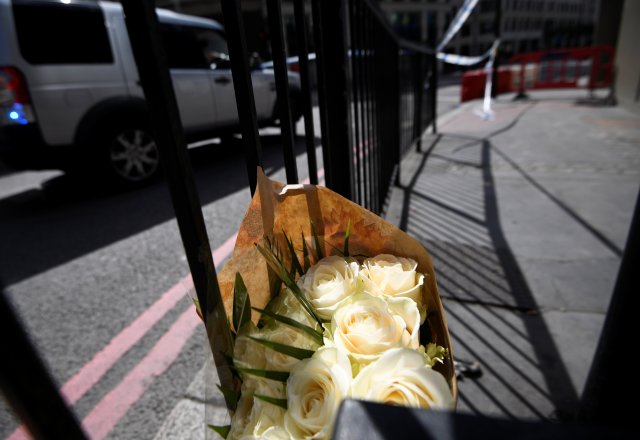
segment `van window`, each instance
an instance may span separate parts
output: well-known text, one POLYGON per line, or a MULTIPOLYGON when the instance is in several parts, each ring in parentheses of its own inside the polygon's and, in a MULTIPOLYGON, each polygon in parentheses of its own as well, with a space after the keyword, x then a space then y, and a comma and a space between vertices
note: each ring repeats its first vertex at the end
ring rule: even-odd
POLYGON ((21 54, 25 60, 31 64, 98 64, 113 63, 113 56, 102 11, 97 3, 81 2, 76 2, 69 4, 32 0, 13 0, 12 4, 18 42, 21 54))
POLYGON ((176 69, 213 69, 226 64, 219 61, 223 60, 228 60, 228 52, 226 40, 220 33, 215 30, 211 29, 165 23, 161 23, 160 28, 164 46, 167 55, 169 67, 176 69))

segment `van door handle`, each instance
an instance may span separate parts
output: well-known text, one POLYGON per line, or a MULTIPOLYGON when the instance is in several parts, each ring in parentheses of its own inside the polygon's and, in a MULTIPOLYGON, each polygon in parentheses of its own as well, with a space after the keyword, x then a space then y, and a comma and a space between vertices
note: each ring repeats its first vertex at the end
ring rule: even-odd
POLYGON ((229 78, 225 76, 221 76, 223 77, 218 77, 214 79, 214 82, 217 83, 226 84, 231 82, 230 78, 229 78))

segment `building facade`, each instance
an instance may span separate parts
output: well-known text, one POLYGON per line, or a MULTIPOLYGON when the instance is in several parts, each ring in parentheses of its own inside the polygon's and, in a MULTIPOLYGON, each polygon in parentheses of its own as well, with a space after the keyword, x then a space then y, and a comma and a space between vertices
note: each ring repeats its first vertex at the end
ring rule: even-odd
MULTIPOLYGON (((504 54, 513 54, 522 52, 560 48, 587 46, 592 44, 599 10, 599 0, 481 0, 464 26, 446 47, 447 52, 463 55, 480 55, 490 48, 498 33, 502 39, 501 49, 504 54), (501 7, 499 28, 496 29, 497 8, 501 7)), ((440 40, 462 4, 464 0, 381 0, 380 5, 387 14, 395 29, 406 38, 427 43, 432 32, 436 35, 436 42, 440 40)))
MULTIPOLYGON (((480 0, 467 22, 447 46, 445 52, 463 55, 480 55, 490 48, 499 30, 502 42, 501 51, 504 58, 516 53, 559 48, 587 46, 593 43, 599 11, 600 0, 480 0), (501 16, 499 29, 495 29, 498 6, 501 16)), ((405 38, 419 42, 440 41, 464 0, 379 0, 379 4, 398 33, 405 38)), ((269 59, 268 29, 265 0, 241 0, 249 51, 258 53, 265 58, 269 59)), ((224 23, 219 0, 157 0, 158 6, 189 14, 213 18, 224 23)), ((292 1, 283 0, 282 5, 288 51, 291 55, 297 53, 292 1)), ((310 24, 310 8, 307 0, 307 12, 310 24)), ((312 47, 314 42, 309 37, 309 42, 312 47)))

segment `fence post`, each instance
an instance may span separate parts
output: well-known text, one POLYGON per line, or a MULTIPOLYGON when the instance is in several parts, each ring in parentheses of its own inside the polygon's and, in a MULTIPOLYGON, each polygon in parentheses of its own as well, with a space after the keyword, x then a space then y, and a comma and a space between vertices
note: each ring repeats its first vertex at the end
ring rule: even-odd
POLYGON ((434 49, 431 62, 431 74, 429 80, 430 99, 431 103, 432 111, 432 133, 437 135, 437 99, 438 77, 438 64, 437 51, 434 49))
MULTIPOLYGON (((498 46, 496 55, 494 58, 492 73, 492 84, 491 97, 496 98, 499 93, 499 75, 500 59, 499 54, 500 50, 498 46)), ((495 13, 494 34, 496 39, 500 39, 501 37, 502 6, 502 0, 494 0, 496 9, 495 13)))
POLYGON ((400 73, 402 60, 402 50, 394 40, 391 44, 394 56, 390 60, 391 66, 397 66, 393 71, 394 78, 392 82, 393 86, 391 90, 392 98, 395 96, 394 104, 396 113, 394 121, 395 141, 394 145, 397 147, 392 150, 393 155, 391 159, 394 166, 394 178, 391 184, 395 185, 399 185, 400 179, 400 167, 402 144, 402 134, 403 128, 402 113, 402 88, 400 82, 402 78, 400 73))
POLYGON ((149 111, 158 149, 165 172, 178 225, 194 285, 203 315, 219 377, 223 386, 233 388, 233 378, 226 359, 232 352, 233 343, 229 336, 228 323, 220 291, 200 202, 182 128, 173 87, 160 37, 154 2, 146 0, 123 0, 122 4, 125 15, 125 21, 137 67, 149 111))
POLYGON ((240 2, 233 0, 222 0, 221 5, 224 19, 234 87, 236 102, 242 137, 242 141, 245 154, 247 170, 251 194, 253 197, 257 184, 257 166, 262 166, 262 155, 252 83, 248 59, 240 2))
POLYGON ((309 69, 306 20, 303 0, 294 0, 294 11, 296 26, 296 35, 297 39, 301 84, 301 103, 304 120, 305 134, 305 141, 307 152, 307 157, 310 184, 318 185, 317 164, 315 146, 315 134, 313 118, 312 99, 309 74, 309 69))
POLYGON ((291 112, 290 94, 288 83, 288 73, 284 43, 284 39, 281 6, 281 0, 267 0, 267 5, 269 28, 275 76, 277 95, 278 96, 277 103, 280 122, 281 135, 284 158, 287 183, 294 184, 298 184, 298 177, 296 161, 294 149, 294 129, 292 121, 291 112))
POLYGON ((423 128, 422 125, 422 105, 424 85, 424 70, 423 61, 424 55, 417 52, 414 56, 418 58, 414 62, 414 82, 415 80, 414 89, 414 122, 413 139, 416 139, 416 151, 421 152, 421 144, 423 128))
POLYGON ((87 438, 75 416, 66 405, 47 369, 35 349, 0 286, 0 334, 2 334, 2 348, 5 355, 0 363, 0 389, 16 413, 24 423, 32 435, 38 439, 56 439, 83 440, 87 438))
POLYGON ((322 126, 322 140, 326 182, 328 187, 334 191, 351 200, 353 199, 353 169, 351 133, 351 120, 349 108, 349 99, 346 8, 346 0, 312 0, 318 15, 315 21, 314 31, 321 31, 320 38, 316 39, 318 54, 317 59, 319 79, 319 84, 323 83, 325 87, 319 87, 321 116, 326 121, 322 126))

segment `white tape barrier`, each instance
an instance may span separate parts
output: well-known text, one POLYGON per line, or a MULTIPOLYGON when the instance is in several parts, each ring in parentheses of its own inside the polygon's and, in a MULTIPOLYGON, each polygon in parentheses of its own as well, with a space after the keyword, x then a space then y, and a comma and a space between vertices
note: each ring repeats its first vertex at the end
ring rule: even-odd
MULTIPOLYGON (((490 55, 493 48, 488 51, 484 54, 480 56, 472 57, 443 53, 442 50, 455 35, 466 21, 477 4, 479 0, 466 0, 458 11, 454 19, 450 25, 443 39, 437 47, 437 57, 442 61, 447 63, 467 66, 480 63, 490 55)), ((299 62, 299 56, 294 56, 286 58, 286 64, 294 64, 299 62)), ((273 68, 273 61, 268 61, 260 64, 260 68, 264 69, 273 68)), ((308 60, 316 60, 316 53, 308 53, 308 60)), ((351 56, 351 51, 349 50, 348 56, 351 56)))
POLYGON ((471 57, 454 54, 449 54, 441 52, 437 54, 438 59, 446 63, 464 66, 469 66, 481 63, 483 61, 490 56, 497 48, 498 39, 496 40, 491 47, 483 55, 471 57))
POLYGON ((437 47, 436 52, 441 52, 444 48, 450 41, 460 29, 471 13, 477 4, 479 0, 466 0, 462 6, 458 11, 455 17, 449 27, 443 39, 437 47))
POLYGON ((486 81, 485 86, 485 92, 482 110, 479 114, 482 119, 486 120, 490 120, 494 119, 494 113, 491 107, 491 95, 492 85, 493 67, 498 48, 500 41, 498 38, 493 44, 490 52, 490 56, 489 60, 485 66, 486 81))

